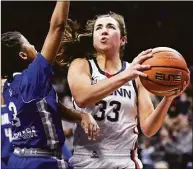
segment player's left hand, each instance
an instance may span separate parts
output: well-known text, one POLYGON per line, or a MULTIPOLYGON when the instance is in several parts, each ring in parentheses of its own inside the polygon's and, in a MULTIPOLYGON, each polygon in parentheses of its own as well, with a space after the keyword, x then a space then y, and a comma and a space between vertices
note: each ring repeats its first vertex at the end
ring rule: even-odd
POLYGON ((181 88, 173 92, 175 93, 171 94, 173 95, 167 96, 167 99, 171 99, 172 100, 177 97, 181 95, 186 89, 188 86, 190 82, 190 72, 189 72, 187 81, 184 81, 184 82, 181 88))
POLYGON ((88 135, 88 139, 91 140, 96 140, 96 137, 99 136, 100 129, 97 123, 91 114, 87 113, 81 113, 82 115, 81 126, 84 130, 87 135, 88 135))

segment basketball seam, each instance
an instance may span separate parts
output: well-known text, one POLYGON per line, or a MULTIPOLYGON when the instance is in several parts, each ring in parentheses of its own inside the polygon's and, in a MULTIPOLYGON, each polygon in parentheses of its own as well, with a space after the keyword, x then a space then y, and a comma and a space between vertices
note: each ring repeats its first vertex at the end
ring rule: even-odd
POLYGON ((151 68, 158 67, 169 68, 173 68, 181 70, 183 70, 188 73, 189 72, 185 69, 177 67, 171 66, 173 67, 169 66, 151 66, 151 68))
POLYGON ((179 88, 177 88, 175 89, 168 90, 164 91, 152 90, 150 91, 156 94, 164 94, 164 93, 168 94, 172 92, 177 91, 175 90, 179 88))
POLYGON ((162 51, 154 52, 153 54, 164 52, 168 52, 176 54, 181 57, 184 58, 180 53, 176 51, 177 52, 173 51, 164 50, 162 51))

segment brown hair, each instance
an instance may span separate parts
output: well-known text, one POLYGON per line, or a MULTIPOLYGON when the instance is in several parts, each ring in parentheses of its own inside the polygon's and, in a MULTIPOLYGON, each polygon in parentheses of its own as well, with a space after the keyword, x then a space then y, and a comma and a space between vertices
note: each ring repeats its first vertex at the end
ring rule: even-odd
POLYGON ((124 17, 121 15, 110 11, 109 13, 101 15, 96 15, 94 19, 93 20, 89 20, 87 21, 86 30, 91 33, 93 34, 94 26, 96 22, 97 19, 107 17, 111 17, 117 21, 118 23, 121 34, 121 37, 126 36, 127 39, 127 32, 125 24, 124 17))
POLYGON ((60 45, 58 53, 56 57, 55 63, 58 63, 55 65, 58 65, 63 68, 64 67, 69 66, 70 63, 76 58, 85 58, 90 55, 91 55, 93 51, 92 40, 92 34, 86 33, 85 30, 81 30, 80 25, 76 22, 78 21, 73 21, 69 19, 68 20, 63 37, 63 38, 60 45))
MULTIPOLYGON (((127 32, 125 24, 124 17, 121 15, 110 11, 109 13, 100 15, 96 15, 94 19, 93 20, 89 20, 87 21, 86 30, 93 35, 94 27, 95 24, 97 19, 107 17, 111 17, 117 21, 118 23, 121 34, 121 37, 125 36, 126 38, 126 42, 127 40, 127 32)), ((120 51, 120 55, 122 58, 124 50, 125 49, 125 45, 121 47, 120 51)))
MULTIPOLYGON (((76 21, 68 20, 65 32, 60 47, 57 57, 56 62, 60 65, 64 66, 65 65, 69 65, 73 59, 77 58, 85 58, 89 56, 94 56, 95 50, 93 46, 93 32, 95 23, 97 19, 105 17, 111 17, 115 19, 118 23, 120 30, 121 33, 121 37, 125 36, 127 40, 127 32, 125 24, 124 17, 123 16, 116 13, 110 11, 109 13, 101 15, 96 15, 93 20, 88 20, 86 24, 86 30, 82 31, 80 30, 80 26, 76 21)), ((125 45, 121 47, 120 52, 120 56, 123 56, 124 48, 125 50, 125 45)))

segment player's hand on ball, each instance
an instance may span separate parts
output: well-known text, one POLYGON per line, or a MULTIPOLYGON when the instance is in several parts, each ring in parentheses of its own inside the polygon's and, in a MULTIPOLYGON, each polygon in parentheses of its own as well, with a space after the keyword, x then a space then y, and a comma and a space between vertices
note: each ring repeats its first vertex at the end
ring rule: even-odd
POLYGON ((167 98, 172 100, 177 97, 181 95, 186 89, 188 86, 190 82, 190 71, 188 70, 189 71, 188 76, 188 78, 186 82, 185 80, 181 88, 175 91, 174 92, 172 95, 168 96, 166 96, 167 98))
POLYGON ((88 136, 88 139, 91 140, 96 140, 96 137, 99 136, 100 129, 97 123, 91 114, 87 113, 82 113, 81 127, 83 128, 85 132, 88 136))
POLYGON ((141 65, 145 60, 152 57, 152 49, 148 49, 148 50, 143 51, 135 58, 134 59, 131 64, 128 70, 129 75, 131 80, 132 80, 138 77, 139 76, 146 77, 148 76, 144 73, 142 72, 145 70, 149 70, 151 68, 150 65, 141 65))

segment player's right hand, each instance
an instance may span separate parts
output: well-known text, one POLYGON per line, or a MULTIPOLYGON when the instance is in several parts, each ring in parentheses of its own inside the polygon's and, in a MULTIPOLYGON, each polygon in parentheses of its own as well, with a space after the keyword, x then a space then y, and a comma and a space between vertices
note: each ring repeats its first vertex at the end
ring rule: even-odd
POLYGON ((143 72, 144 70, 148 70, 152 68, 151 67, 150 65, 142 65, 143 62, 147 59, 152 57, 152 49, 148 49, 148 50, 143 51, 135 58, 134 59, 130 65, 131 66, 127 69, 128 73, 128 76, 130 80, 132 80, 138 77, 139 76, 146 77, 148 76, 144 73, 143 72))
POLYGON ((81 113, 82 118, 81 122, 81 126, 84 130, 87 135, 88 135, 88 139, 91 140, 96 140, 96 137, 99 136, 100 129, 97 123, 91 114, 87 113, 81 113))

